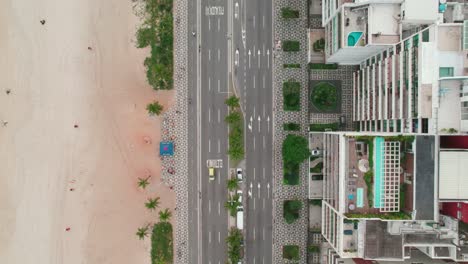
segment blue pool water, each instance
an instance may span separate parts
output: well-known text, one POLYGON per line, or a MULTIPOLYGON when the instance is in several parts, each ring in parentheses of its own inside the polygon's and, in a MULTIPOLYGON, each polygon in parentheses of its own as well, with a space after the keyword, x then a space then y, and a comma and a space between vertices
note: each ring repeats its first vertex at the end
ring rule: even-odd
POLYGON ((363 188, 357 188, 357 200, 356 205, 358 208, 362 208, 363 206, 363 188))
POLYGON ((382 174, 382 143, 384 142, 384 138, 382 137, 376 137, 374 141, 374 195, 374 207, 376 208, 380 208, 381 206, 381 198, 382 174))
POLYGON ((355 46, 363 34, 363 32, 350 32, 348 35, 348 43, 347 41, 348 46, 355 46))

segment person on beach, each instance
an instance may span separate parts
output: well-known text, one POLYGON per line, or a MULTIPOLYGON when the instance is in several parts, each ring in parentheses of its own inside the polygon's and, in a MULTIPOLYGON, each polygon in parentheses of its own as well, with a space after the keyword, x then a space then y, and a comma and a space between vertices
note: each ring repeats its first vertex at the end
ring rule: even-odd
POLYGON ((43 25, 47 22, 43 19, 44 20, 40 20, 40 23, 43 25))
POLYGON ((9 89, 8 90, 7 88, 6 93, 8 96, 11 92, 11 90, 9 89))
POLYGON ((8 123, 9 122, 5 120, 1 121, 3 122, 3 126, 6 126, 8 123))
POLYGON ((90 50, 91 52, 92 48, 93 47, 88 46, 88 50, 90 50))

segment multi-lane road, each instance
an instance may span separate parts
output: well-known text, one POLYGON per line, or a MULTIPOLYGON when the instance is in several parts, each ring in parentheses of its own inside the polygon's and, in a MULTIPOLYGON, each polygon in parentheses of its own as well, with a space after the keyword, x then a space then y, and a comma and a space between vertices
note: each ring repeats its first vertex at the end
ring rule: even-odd
POLYGON ((246 239, 244 263, 272 263, 272 118, 272 20, 272 5, 270 0, 257 0, 253 1, 235 0, 222 1, 216 0, 188 1, 189 15, 188 35, 189 41, 188 73, 189 105, 189 161, 189 263, 225 263, 227 259, 226 237, 228 232, 228 214, 224 207, 227 197, 226 183, 229 165, 227 156, 228 138, 228 128, 223 118, 228 114, 228 109, 224 102, 228 96, 231 83, 240 97, 245 120, 246 165, 244 187, 245 223, 244 234, 246 239), (223 168, 216 170, 216 180, 209 182, 206 164, 207 159, 223 159, 223 168))
POLYGON ((236 87, 239 91, 245 114, 246 128, 246 188, 247 192, 246 217, 246 224, 245 263, 272 263, 272 151, 272 121, 273 117, 272 110, 272 1, 266 0, 239 0, 234 2, 234 30, 235 60, 239 54, 235 72, 236 87))

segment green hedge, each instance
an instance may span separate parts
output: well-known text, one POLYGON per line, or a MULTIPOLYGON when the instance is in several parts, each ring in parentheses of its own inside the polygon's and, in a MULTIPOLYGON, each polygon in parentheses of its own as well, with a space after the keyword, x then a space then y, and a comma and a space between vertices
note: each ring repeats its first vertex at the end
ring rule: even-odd
POLYGON ((320 199, 312 199, 314 200, 309 200, 309 204, 317 206, 320 206, 321 208, 322 204, 322 200, 320 199))
POLYGON ((313 87, 311 96, 310 98, 313 105, 319 110, 324 111, 328 111, 337 109, 338 105, 338 92, 335 86, 328 82, 320 82, 313 87))
POLYGON ((299 213, 302 207, 302 202, 299 200, 287 200, 283 202, 283 216, 286 222, 286 223, 290 224, 296 221, 299 217, 299 213))
POLYGON ((337 131, 339 128, 339 123, 332 123, 328 124, 310 124, 309 127, 309 131, 322 132, 323 132, 327 129, 331 129, 333 131, 337 131))
POLYGON ((285 7, 281 8, 281 17, 286 19, 295 18, 299 18, 299 11, 297 10, 295 10, 290 7, 285 7))
POLYGON ((318 162, 320 163, 316 164, 316 166, 312 168, 310 168, 310 172, 313 173, 322 173, 323 166, 323 162, 318 162))
POLYGON ((173 234, 172 225, 168 222, 158 222, 160 223, 154 224, 151 237, 151 264, 168 263, 173 263, 173 243, 172 232, 173 234))
POLYGON ((299 41, 291 40, 284 40, 283 43, 282 48, 283 46, 283 51, 290 52, 295 52, 300 51, 300 43, 299 41))
POLYGON ((301 64, 283 64, 283 68, 301 68, 301 64))
POLYGON ((300 251, 299 246, 295 245, 286 245, 284 246, 283 247, 283 258, 285 259, 292 260, 296 260, 294 261, 300 260, 300 251))
POLYGON ((325 46, 325 42, 324 38, 322 38, 313 43, 313 50, 316 52, 320 52, 324 50, 325 46))
POLYGON ((283 129, 286 131, 300 131, 300 124, 294 123, 286 123, 284 124, 283 125, 283 129))
POLYGON ((387 220, 407 220, 412 218, 409 214, 402 212, 396 212, 394 213, 384 213, 380 214, 370 213, 349 213, 345 214, 346 217, 351 218, 377 218, 387 220))
POLYGON ((228 237, 226 239, 228 250, 228 257, 232 264, 233 263, 237 263, 241 260, 242 242, 243 238, 242 233, 238 228, 232 227, 229 231, 228 237))
POLYGON ((338 69, 338 64, 331 64, 315 63, 309 63, 309 68, 312 69, 338 69))
POLYGON ((285 111, 300 111, 301 106, 300 103, 300 82, 288 81, 283 83, 283 107, 285 111))
POLYGON ((367 198, 369 207, 372 208, 373 204, 373 197, 374 199, 373 192, 373 172, 374 171, 370 170, 364 174, 364 177, 363 177, 367 187, 367 198))

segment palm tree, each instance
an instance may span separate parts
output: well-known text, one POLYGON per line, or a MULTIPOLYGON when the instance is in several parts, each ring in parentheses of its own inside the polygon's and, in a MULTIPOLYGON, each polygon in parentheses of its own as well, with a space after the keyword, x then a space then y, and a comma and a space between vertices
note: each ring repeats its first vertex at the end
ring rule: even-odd
POLYGON ((158 115, 162 112, 163 108, 163 107, 158 101, 154 101, 153 103, 148 104, 146 108, 150 115, 158 115))
POLYGON ((147 176, 149 177, 142 179, 144 178, 138 178, 138 186, 143 189, 145 189, 149 184, 149 178, 152 176, 147 176))
POLYGON ((149 224, 143 227, 138 228, 137 232, 136 233, 136 234, 140 240, 143 240, 147 235, 148 237, 149 224))
POLYGON ((236 108, 234 107, 239 107, 239 98, 233 95, 234 96, 231 96, 225 100, 225 104, 231 107, 236 108))
POLYGON ((168 222, 170 218, 172 215, 172 214, 167 207, 166 209, 163 209, 165 210, 159 212, 159 215, 160 221, 164 222, 168 222))
POLYGON ((233 191, 237 189, 238 187, 238 182, 236 178, 232 178, 227 181, 227 188, 229 191, 233 191))
POLYGON ((159 205, 160 201, 159 203, 160 198, 158 197, 154 198, 149 198, 147 202, 145 204, 146 207, 151 210, 155 210, 159 205))

